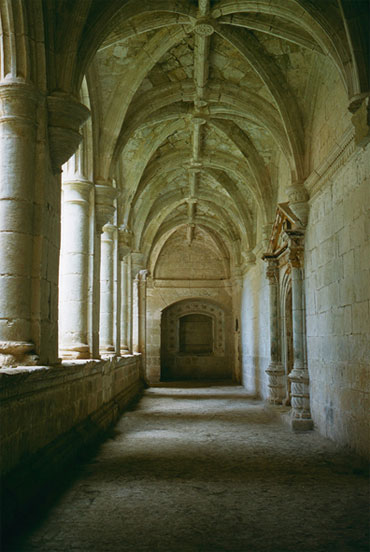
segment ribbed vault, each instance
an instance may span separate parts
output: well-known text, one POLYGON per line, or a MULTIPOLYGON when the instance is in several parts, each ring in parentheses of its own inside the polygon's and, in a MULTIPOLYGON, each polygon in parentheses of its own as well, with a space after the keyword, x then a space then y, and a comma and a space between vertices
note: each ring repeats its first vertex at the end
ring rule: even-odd
POLYGON ((347 1, 327 0, 155 0, 111 0, 107 2, 80 0, 76 3, 59 0, 58 23, 44 11, 46 28, 50 27, 55 47, 50 49, 46 60, 51 88, 77 94, 86 75, 93 122, 94 180, 103 183, 115 180, 118 188, 118 223, 132 231, 134 249, 149 255, 170 229, 186 224, 190 229, 199 224, 218 231, 235 266, 242 262, 242 253, 254 248, 262 227, 272 222, 279 194, 288 186, 300 187, 311 171, 309 133, 316 83, 329 64, 338 74, 350 101, 359 97, 368 86, 364 60, 356 57, 355 23, 347 1), (71 33, 63 33, 63 25, 70 20, 71 9, 76 22, 71 33), (279 181, 282 166, 286 167, 286 182, 279 181))

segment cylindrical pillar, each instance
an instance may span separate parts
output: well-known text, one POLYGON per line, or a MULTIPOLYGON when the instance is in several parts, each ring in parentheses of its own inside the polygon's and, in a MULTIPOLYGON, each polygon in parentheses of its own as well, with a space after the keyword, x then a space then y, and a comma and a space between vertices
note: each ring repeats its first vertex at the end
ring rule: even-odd
POLYGON ((147 280, 148 270, 141 270, 139 274, 139 350, 145 358, 146 348, 146 294, 147 280))
POLYGON ((269 389, 269 402, 273 404, 281 404, 284 396, 284 371, 281 359, 280 333, 279 330, 279 261, 273 257, 265 256, 264 259, 267 263, 266 275, 269 283, 269 315, 270 337, 270 361, 267 371, 269 381, 268 385, 269 389))
POLYGON ((89 229, 90 197, 93 184, 88 181, 72 181, 63 183, 62 229, 60 279, 60 345, 61 355, 68 358, 90 358, 91 353, 88 341, 88 316, 89 256, 89 229))
POLYGON ((115 351, 114 340, 114 269, 113 265, 114 261, 114 239, 115 227, 111 224, 106 224, 103 228, 103 233, 101 237, 101 254, 100 277, 100 350, 101 354, 108 354, 113 355, 115 351))
POLYGON ((0 86, 0 156, 1 160, 0 183, 0 365, 35 364, 37 359, 34 354, 34 345, 32 341, 31 318, 31 282, 33 251, 33 227, 36 130, 37 94, 34 88, 25 84, 16 83, 0 86))
POLYGON ((137 274, 132 280, 132 347, 133 353, 140 353, 139 336, 139 275, 137 274))
POLYGON ((302 275, 303 237, 303 233, 299 232, 288 232, 289 253, 289 257, 291 268, 292 290, 292 319, 293 341, 293 354, 294 362, 292 371, 288 376, 291 381, 292 425, 292 429, 303 430, 307 430, 312 429, 313 425, 310 410, 309 377, 306 360, 305 341, 304 306, 303 280, 302 275))
POLYGON ((129 283, 128 274, 129 265, 128 260, 128 254, 121 260, 121 328, 120 351, 121 355, 125 355, 129 353, 129 340, 128 323, 129 315, 128 292, 128 287, 129 283))

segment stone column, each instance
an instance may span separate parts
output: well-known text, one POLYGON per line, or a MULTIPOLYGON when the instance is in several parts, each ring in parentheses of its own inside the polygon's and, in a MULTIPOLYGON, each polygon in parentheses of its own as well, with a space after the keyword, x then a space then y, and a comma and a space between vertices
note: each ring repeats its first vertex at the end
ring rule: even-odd
POLYGON ((90 358, 91 353, 88 341, 88 303, 89 267, 90 197, 93 185, 88 180, 63 181, 63 213, 61 250, 60 311, 60 333, 61 353, 63 357, 76 358, 90 358))
POLYGON ((129 259, 127 254, 121 261, 121 326, 120 347, 120 351, 121 355, 129 354, 130 350, 129 343, 129 331, 128 322, 129 314, 128 291, 128 286, 129 282, 128 279, 129 259))
POLYGON ((129 321, 130 312, 129 307, 129 255, 131 243, 131 234, 126 226, 122 225, 118 230, 119 253, 120 265, 120 292, 121 301, 120 308, 120 354, 124 355, 128 354, 130 350, 129 321))
POLYGON ((132 278, 132 347, 133 353, 140 353, 139 340, 139 276, 137 273, 136 276, 132 278))
POLYGON ((146 293, 147 279, 148 271, 144 269, 139 272, 139 350, 142 354, 144 359, 146 350, 146 293))
POLYGON ((299 430, 310 430, 313 426, 310 410, 309 379, 306 358, 304 307, 303 276, 302 278, 303 265, 303 243, 304 235, 303 231, 292 231, 286 231, 288 243, 289 259, 291 268, 292 288, 292 318, 293 340, 293 355, 294 359, 293 370, 288 376, 291 381, 292 409, 292 428, 299 430))
POLYGON ((114 235, 116 228, 111 224, 106 224, 103 228, 103 233, 101 237, 101 252, 100 275, 100 351, 102 355, 114 354, 115 350, 114 341, 114 255, 114 235))
POLYGON ((113 331, 113 326, 111 332, 111 338, 107 338, 106 334, 104 335, 103 321, 100 312, 104 309, 106 315, 111 307, 111 317, 113 320, 113 306, 109 307, 107 302, 112 306, 113 297, 113 244, 109 243, 110 238, 106 236, 108 243, 104 244, 104 256, 106 252, 112 258, 111 276, 107 274, 108 278, 104 278, 106 284, 111 281, 111 287, 112 291, 111 298, 106 294, 101 298, 101 287, 106 291, 106 287, 101 286, 101 274, 103 250, 102 245, 102 234, 104 226, 110 222, 114 214, 115 208, 114 202, 116 195, 116 191, 111 185, 103 183, 97 183, 95 186, 95 245, 94 288, 93 295, 94 309, 93 324, 94 344, 94 356, 98 356, 100 351, 104 354, 114 354, 113 331), (105 346, 113 347, 113 350, 106 351, 105 346))
POLYGON ((266 255, 262 258, 267 262, 266 274, 269 284, 269 305, 270 339, 270 361, 267 371, 269 381, 268 385, 269 389, 269 402, 273 404, 281 404, 284 397, 284 371, 281 359, 280 332, 279 331, 279 262, 276 258, 266 255))
POLYGON ((0 366, 10 366, 20 364, 35 364, 37 360, 32 340, 31 317, 31 284, 33 249, 33 227, 36 131, 36 120, 38 96, 36 91, 32 86, 19 83, 0 85, 0 157, 1 161, 0 182, 0 366))
POLYGON ((131 257, 132 290, 132 342, 133 352, 137 353, 141 352, 140 347, 141 342, 140 335, 140 327, 142 327, 142 322, 139 321, 140 313, 140 278, 141 280, 140 271, 145 270, 144 263, 144 256, 139 252, 132 252, 131 257))

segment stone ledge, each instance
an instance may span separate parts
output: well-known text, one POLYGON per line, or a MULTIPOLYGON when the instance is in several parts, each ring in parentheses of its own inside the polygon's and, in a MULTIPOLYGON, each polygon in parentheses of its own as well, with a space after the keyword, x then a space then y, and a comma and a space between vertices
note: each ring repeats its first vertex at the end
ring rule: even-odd
POLYGON ((17 466, 4 475, 1 482, 2 500, 6 507, 2 514, 2 521, 4 532, 10 531, 25 516, 28 510, 32 511, 33 505, 42 503, 43 498, 47 499, 56 487, 60 472, 65 470, 72 466, 72 462, 85 454, 89 449, 100 441, 125 408, 138 397, 142 389, 142 383, 138 377, 109 401, 103 404, 83 420, 62 434, 57 436, 54 440, 33 454, 25 455, 17 466))

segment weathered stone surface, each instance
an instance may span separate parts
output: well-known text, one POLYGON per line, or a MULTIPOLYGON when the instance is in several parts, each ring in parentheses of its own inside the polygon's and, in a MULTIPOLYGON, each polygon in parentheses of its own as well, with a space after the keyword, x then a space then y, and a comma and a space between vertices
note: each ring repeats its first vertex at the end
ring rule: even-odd
POLYGON ((314 432, 293 435, 260 401, 253 400, 241 387, 188 385, 150 388, 136 407, 122 416, 110 438, 78 471, 75 479, 54 504, 48 516, 26 537, 15 539, 9 549, 21 552, 36 549, 40 552, 63 551, 68 547, 77 551, 102 550, 109 552, 146 550, 171 551, 215 550, 220 551, 295 552, 299 549, 315 552, 342 548, 349 552, 365 551, 368 543, 368 500, 366 466, 356 457, 348 454, 314 432), (304 519, 296 513, 304 511, 304 519))

